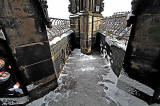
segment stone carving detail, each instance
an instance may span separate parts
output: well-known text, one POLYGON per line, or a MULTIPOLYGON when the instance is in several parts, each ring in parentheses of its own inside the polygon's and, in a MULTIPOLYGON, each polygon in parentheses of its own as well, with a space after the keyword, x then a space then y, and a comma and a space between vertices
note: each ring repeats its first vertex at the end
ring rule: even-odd
POLYGON ((70 1, 69 8, 69 13, 70 11, 73 15, 74 14, 78 12, 80 12, 80 10, 83 11, 90 11, 98 13, 102 13, 100 12, 104 11, 104 2, 103 4, 104 0, 99 0, 101 1, 95 0, 68 0, 70 1), (94 11, 96 10, 97 7, 98 9, 98 11, 94 11))
POLYGON ((40 6, 44 15, 44 21, 46 22, 44 22, 47 26, 48 28, 52 28, 51 24, 52 26, 52 24, 48 15, 48 11, 47 8, 48 10, 47 0, 38 0, 40 4, 40 6))
POLYGON ((72 12, 70 13, 75 14, 77 11, 77 5, 76 0, 70 0, 71 5, 70 3, 69 8, 69 12, 72 12))

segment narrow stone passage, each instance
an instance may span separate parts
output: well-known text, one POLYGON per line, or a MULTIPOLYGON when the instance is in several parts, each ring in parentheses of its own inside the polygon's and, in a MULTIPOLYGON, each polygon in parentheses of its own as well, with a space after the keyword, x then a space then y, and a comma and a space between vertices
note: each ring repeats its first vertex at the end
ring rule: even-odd
POLYGON ((28 106, 148 106, 146 103, 118 89, 115 85, 116 81, 116 77, 111 70, 109 62, 108 62, 98 54, 95 53, 91 55, 85 55, 81 53, 79 49, 75 49, 72 53, 68 60, 60 77, 58 80, 59 86, 58 88, 40 99, 28 104, 28 106))

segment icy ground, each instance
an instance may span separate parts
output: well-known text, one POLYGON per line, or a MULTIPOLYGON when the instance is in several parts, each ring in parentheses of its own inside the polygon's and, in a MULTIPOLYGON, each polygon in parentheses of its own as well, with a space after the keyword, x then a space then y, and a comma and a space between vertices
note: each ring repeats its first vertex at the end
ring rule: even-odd
POLYGON ((117 78, 114 74, 112 70, 111 71, 110 63, 108 62, 98 54, 88 55, 81 54, 79 49, 75 49, 72 53, 67 62, 58 80, 59 86, 56 90, 52 91, 48 94, 41 98, 27 105, 28 106, 148 106, 147 103, 146 103, 139 99, 135 97, 130 95, 123 91, 115 87, 117 79, 117 78))

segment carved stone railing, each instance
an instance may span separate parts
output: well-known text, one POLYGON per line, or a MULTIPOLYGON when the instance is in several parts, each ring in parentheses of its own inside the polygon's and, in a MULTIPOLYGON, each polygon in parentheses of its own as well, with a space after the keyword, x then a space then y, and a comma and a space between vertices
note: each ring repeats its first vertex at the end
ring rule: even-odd
POLYGON ((62 19, 55 18, 51 18, 52 24, 52 28, 47 28, 47 33, 49 40, 51 40, 58 36, 60 36, 70 30, 70 20, 62 19))

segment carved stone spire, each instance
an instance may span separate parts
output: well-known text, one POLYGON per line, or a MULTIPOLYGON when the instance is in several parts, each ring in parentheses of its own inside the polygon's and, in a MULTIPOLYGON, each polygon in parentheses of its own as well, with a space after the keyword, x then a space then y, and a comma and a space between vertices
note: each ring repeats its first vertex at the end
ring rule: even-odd
POLYGON ((96 13, 101 13, 104 9, 104 5, 103 1, 105 0, 68 0, 70 1, 69 8, 69 13, 70 11, 73 15, 74 14, 81 11, 90 11, 96 13))

